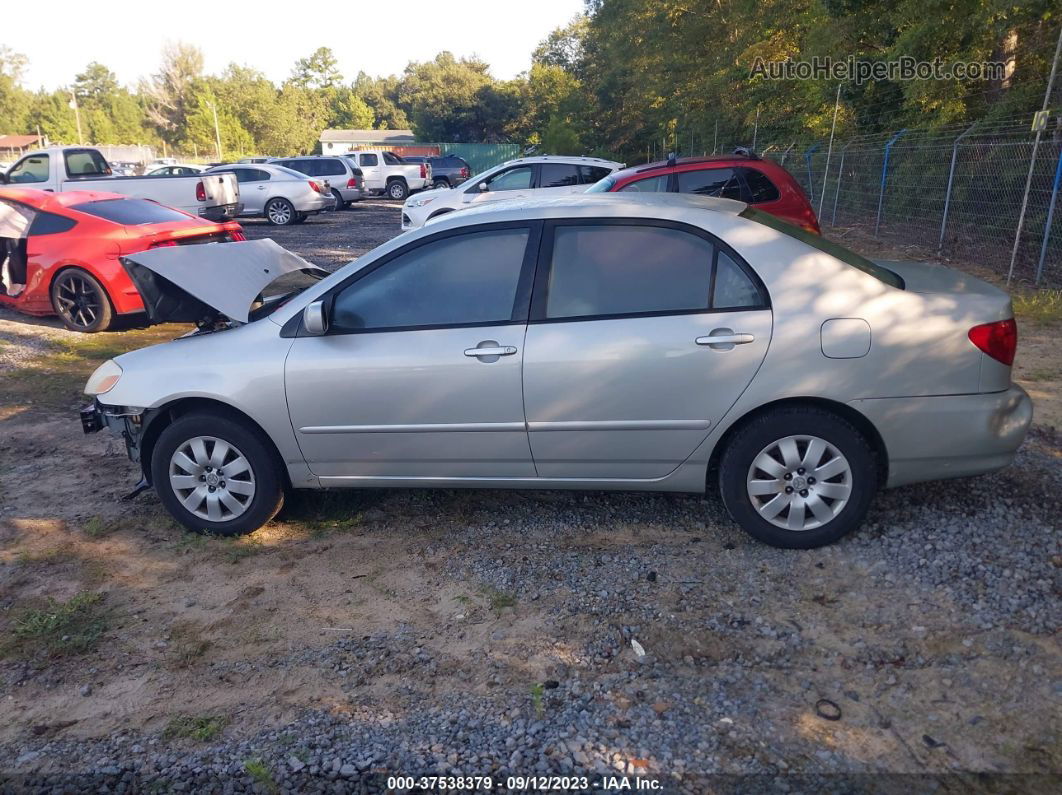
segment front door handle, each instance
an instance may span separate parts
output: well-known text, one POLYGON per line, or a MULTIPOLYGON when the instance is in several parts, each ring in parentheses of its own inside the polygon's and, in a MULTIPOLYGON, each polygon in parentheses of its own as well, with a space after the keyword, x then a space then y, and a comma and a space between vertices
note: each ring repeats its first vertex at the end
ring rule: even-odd
POLYGON ((755 338, 753 334, 736 332, 729 328, 719 328, 712 331, 709 335, 695 338, 696 344, 709 347, 714 350, 731 350, 734 346, 753 342, 755 338))
POLYGON ((470 348, 464 351, 464 356, 481 358, 486 357, 497 357, 517 354, 517 348, 513 346, 504 346, 494 345, 494 346, 470 348))

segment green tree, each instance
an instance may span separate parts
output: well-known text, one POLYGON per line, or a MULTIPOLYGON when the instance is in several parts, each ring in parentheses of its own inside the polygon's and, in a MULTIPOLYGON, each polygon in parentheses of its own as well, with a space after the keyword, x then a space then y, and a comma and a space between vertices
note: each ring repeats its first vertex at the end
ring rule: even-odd
POLYGON ((559 116, 554 116, 549 121, 542 135, 541 149, 545 154, 568 155, 582 154, 581 144, 577 134, 567 120, 559 116))
POLYGON ((338 87, 342 82, 342 76, 338 69, 338 62, 332 50, 327 47, 320 47, 309 56, 298 60, 293 70, 291 80, 300 87, 314 89, 329 89, 338 87))
POLYGON ((410 129, 410 122, 405 108, 399 106, 399 80, 396 76, 384 77, 372 77, 360 71, 352 86, 353 92, 369 107, 374 117, 374 129, 410 129))

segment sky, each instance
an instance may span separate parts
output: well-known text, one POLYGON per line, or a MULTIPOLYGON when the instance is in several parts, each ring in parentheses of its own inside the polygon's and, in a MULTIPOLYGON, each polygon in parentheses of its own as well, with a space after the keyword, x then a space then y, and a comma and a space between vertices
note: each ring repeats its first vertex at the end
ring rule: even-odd
POLYGON ((199 47, 204 53, 207 73, 219 73, 231 62, 257 68, 278 84, 289 76, 295 61, 324 45, 333 49, 345 79, 350 82, 360 70, 372 75, 400 74, 409 61, 427 61, 446 48, 459 57, 477 55, 491 65, 492 75, 504 80, 530 68, 531 50, 554 28, 562 26, 583 9, 583 0, 535 0, 531 3, 508 0, 408 0, 401 2, 301 2, 266 0, 251 3, 106 0, 53 0, 40 9, 32 3, 10 3, 4 12, 0 43, 30 58, 24 81, 25 87, 53 89, 68 84, 90 61, 98 61, 116 73, 120 82, 129 86, 154 72, 166 41, 182 41, 199 47), (181 14, 180 8, 197 9, 181 14))

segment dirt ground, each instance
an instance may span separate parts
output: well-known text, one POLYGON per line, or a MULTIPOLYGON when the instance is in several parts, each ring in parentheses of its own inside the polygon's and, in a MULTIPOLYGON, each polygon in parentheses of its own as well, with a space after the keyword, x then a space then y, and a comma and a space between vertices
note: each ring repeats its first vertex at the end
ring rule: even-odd
MULTIPOLYGON (((212 718, 223 737, 241 737, 295 720, 308 709, 350 716, 410 710, 415 700, 482 697, 530 709, 541 682, 638 668, 622 628, 639 624, 641 641, 664 667, 655 681, 659 718, 683 695, 736 676, 736 707, 699 707, 715 721, 732 714, 744 754, 769 753, 790 769, 814 770, 827 753, 861 769, 920 772, 952 769, 1043 773, 1059 771, 1058 689, 1062 670, 1052 614, 1034 627, 1004 607, 983 621, 960 595, 907 573, 880 542, 905 528, 932 548, 936 523, 975 521, 929 485, 883 496, 862 538, 808 553, 784 553, 751 542, 732 526, 713 497, 445 491, 399 491, 295 496, 272 524, 245 539, 225 540, 186 534, 169 519, 152 493, 122 501, 139 476, 117 437, 81 434, 76 412, 79 388, 98 360, 179 333, 171 326, 89 337, 0 310, 0 703, 0 746, 11 749, 52 738, 85 739, 111 735, 164 736, 180 718, 212 718), (353 679, 336 667, 336 641, 397 635, 405 632, 391 662, 362 659, 353 679), (813 706, 821 696, 842 705, 843 720, 823 720, 813 706), (599 659, 596 645, 615 634, 625 640, 599 659), (422 653, 433 661, 426 671, 412 666, 422 653)), ((1017 474, 964 481, 975 511, 984 490, 1004 492, 1014 503, 1013 532, 1044 533, 1025 544, 1055 558, 1043 599, 1058 605, 1058 475, 1062 463, 1062 413, 1062 329, 1050 323, 1023 325, 1016 376, 1035 398, 1037 425, 1017 474)), ((318 263, 333 268, 398 233, 398 208, 385 202, 369 203, 286 230, 248 222, 249 237, 267 236, 318 263)), ((649 708, 632 696, 612 696, 620 713, 649 708)), ((724 757, 692 762, 730 770, 724 757)), ((985 576, 982 591, 1011 587, 985 576)), ((612 747, 633 755, 620 732, 612 747)), ((991 568, 992 545, 981 548, 991 568)))

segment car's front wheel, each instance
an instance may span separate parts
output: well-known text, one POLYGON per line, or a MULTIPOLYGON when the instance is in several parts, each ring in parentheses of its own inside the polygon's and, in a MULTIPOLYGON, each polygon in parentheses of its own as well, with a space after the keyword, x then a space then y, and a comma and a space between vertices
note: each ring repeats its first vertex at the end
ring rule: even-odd
POLYGON ((265 205, 265 215, 270 224, 277 225, 289 225, 295 221, 296 213, 294 208, 289 200, 282 198, 273 198, 265 205))
POLYGON ((778 408, 751 420, 731 438, 719 461, 721 496, 730 515, 750 535, 774 547, 805 549, 829 544, 857 528, 864 520, 877 487, 877 468, 874 452, 863 435, 848 420, 822 409, 808 406, 778 408))
POLYGON ((161 433, 152 453, 151 468, 153 484, 163 504, 175 519, 192 531, 228 535, 235 535, 252 532, 270 520, 279 510, 283 503, 282 477, 274 454, 259 432, 237 417, 220 413, 191 413, 177 419, 161 433))

